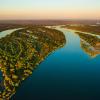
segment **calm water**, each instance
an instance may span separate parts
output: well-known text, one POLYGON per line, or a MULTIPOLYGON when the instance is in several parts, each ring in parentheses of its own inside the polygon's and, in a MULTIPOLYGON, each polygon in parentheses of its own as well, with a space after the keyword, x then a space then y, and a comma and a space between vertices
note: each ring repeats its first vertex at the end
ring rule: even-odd
POLYGON ((17 30, 22 29, 23 28, 19 28, 15 29, 11 29, 4 31, 0 32, 0 38, 2 38, 6 36, 7 35, 8 35, 17 30))
POLYGON ((92 59, 81 49, 80 44, 80 37, 72 32, 68 31, 65 29, 61 29, 59 30, 63 31, 66 37, 67 42, 65 46, 62 48, 56 51, 46 58, 44 62, 42 62, 39 66, 28 79, 25 80, 18 89, 17 93, 16 94, 13 98, 12 100, 28 100, 29 97, 29 100, 100 100, 100 56, 95 57, 97 58, 92 59))
POLYGON ((93 59, 92 59, 84 52, 80 46, 80 37, 72 32, 68 31, 65 29, 61 29, 59 30, 63 31, 66 37, 67 42, 65 46, 63 48, 59 49, 54 52, 43 61, 33 73, 30 77, 25 80, 18 89, 16 94, 13 96, 12 100, 100 100, 100 60, 100 56, 98 56, 93 59))

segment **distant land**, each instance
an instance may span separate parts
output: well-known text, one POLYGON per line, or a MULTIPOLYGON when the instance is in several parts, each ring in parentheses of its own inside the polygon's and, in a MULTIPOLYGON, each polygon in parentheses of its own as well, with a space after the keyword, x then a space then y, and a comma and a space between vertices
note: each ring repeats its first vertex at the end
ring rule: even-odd
POLYGON ((23 25, 27 24, 38 25, 58 25, 71 24, 96 24, 97 22, 98 21, 100 22, 100 20, 84 20, 85 19, 82 20, 70 19, 67 19, 63 20, 0 20, 0 24, 25 24, 23 25))

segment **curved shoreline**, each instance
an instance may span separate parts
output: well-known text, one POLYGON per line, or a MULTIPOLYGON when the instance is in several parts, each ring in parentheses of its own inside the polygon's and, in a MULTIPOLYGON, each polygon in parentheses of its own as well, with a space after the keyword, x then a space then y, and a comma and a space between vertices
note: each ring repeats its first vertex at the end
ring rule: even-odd
MULTIPOLYGON (((61 39, 59 40, 58 41, 57 37, 52 38, 49 43, 45 40, 45 38, 40 36, 38 37, 44 39, 42 40, 38 40, 38 38, 35 38, 30 35, 35 35, 34 30, 33 32, 34 34, 27 35, 27 31, 26 33, 23 31, 26 31, 30 29, 30 33, 32 30, 30 28, 29 29, 21 30, 16 31, 18 30, 15 31, 17 32, 12 32, 11 37, 10 36, 10 35, 1 39, 1 51, 0 52, 1 57, 0 60, 1 58, 0 66, 1 64, 0 68, 3 74, 3 77, 5 82, 5 86, 6 86, 4 92, 3 90, 3 94, 1 93, 0 92, 1 98, 6 99, 8 99, 12 97, 16 92, 16 90, 23 80, 24 80, 30 76, 35 68, 37 68, 38 65, 45 60, 47 56, 48 56, 58 49, 62 47, 63 47, 66 42, 64 34, 61 32, 56 30, 48 29, 43 28, 43 30, 46 30, 47 32, 48 37, 47 38, 48 40, 49 35, 52 34, 52 30, 54 33, 53 32, 54 36, 56 34, 61 39), (18 45, 16 49, 18 52, 19 54, 19 48, 18 50, 19 46, 18 43, 14 44, 15 39, 17 39, 18 37, 18 40, 17 40, 22 46, 22 48, 20 48, 24 51, 22 53, 28 54, 25 57, 21 58, 21 56, 16 59, 15 60, 16 56, 12 58, 13 55, 11 54, 12 55, 7 54, 9 53, 9 50, 6 55, 6 52, 5 54, 3 49, 4 47, 2 45, 5 44, 5 46, 9 45, 8 46, 9 49, 9 46, 12 51, 12 46, 17 44, 18 45), (44 53, 43 54, 35 50, 37 48, 33 49, 35 44, 36 46, 38 42, 40 44, 38 45, 44 46, 40 49, 42 49, 44 53), (15 73, 17 70, 20 71, 20 67, 22 67, 24 72, 23 72, 18 76, 17 77, 17 73, 15 73), (23 44, 25 41, 25 44, 26 42, 25 47, 27 47, 26 51, 22 49, 25 49, 23 44), (8 75, 6 71, 6 70, 10 70, 10 72, 8 75), (32 48, 32 43, 34 43, 33 47, 32 48), (21 62, 22 60, 22 63, 18 63, 18 61, 21 62), (33 61, 33 57, 34 55, 35 57, 33 61), (23 65, 25 64, 26 64, 27 62, 27 66, 23 65), (49 49, 48 48, 50 49, 46 51, 45 49, 49 49), (23 64, 19 66, 18 64, 23 64), (7 87, 6 85, 8 84, 9 82, 9 84, 7 87), (31 62, 30 60, 31 58, 32 60, 31 62), (9 74, 11 73, 13 72, 13 74, 9 74), (43 44, 40 43, 43 42, 43 44), (29 45, 26 44, 30 43, 29 44, 29 45), (10 38, 10 43, 9 41, 10 38), (31 57, 32 55, 32 58, 29 57, 31 57), (22 77, 21 79, 19 78, 22 77), (26 40, 27 38, 27 42, 26 40), (46 45, 46 41, 47 43, 46 45), (50 47, 49 45, 50 43, 50 47), (25 61, 26 63, 24 63, 25 61), (18 70, 17 68, 18 66, 18 70), (3 41, 4 39, 4 42, 3 41), (11 43, 13 44, 10 44, 11 43), (29 62, 28 60, 29 59, 29 62), (10 63, 11 62, 13 63, 10 63), (33 65, 32 63, 33 62, 33 65), (10 66, 7 66, 8 65, 10 66), (3 95, 4 94, 6 95, 3 95)), ((42 33, 43 35, 46 33, 42 33)), ((38 35, 40 34, 35 33, 38 35)), ((41 27, 40 29, 42 29, 41 27)), ((38 32, 37 30, 36 32, 38 32)), ((15 48, 14 46, 13 48, 15 48)), ((6 48, 7 50, 7 47, 6 48)))
POLYGON ((0 39, 5 37, 5 36, 9 35, 15 31, 22 29, 23 28, 16 28, 18 29, 14 28, 16 29, 11 29, 3 31, 0 32, 0 39))
POLYGON ((75 32, 73 33, 79 32, 83 34, 87 34, 92 36, 96 36, 96 37, 100 38, 100 35, 94 34, 87 32, 80 31, 72 29, 65 28, 63 28, 69 30, 67 31, 75 32))

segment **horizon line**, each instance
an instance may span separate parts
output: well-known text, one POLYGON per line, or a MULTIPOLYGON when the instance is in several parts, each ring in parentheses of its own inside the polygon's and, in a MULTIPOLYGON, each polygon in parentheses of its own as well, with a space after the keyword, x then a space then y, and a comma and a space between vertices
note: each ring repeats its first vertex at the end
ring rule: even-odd
POLYGON ((43 21, 41 20, 46 21, 55 21, 53 20, 57 21, 55 20, 60 21, 61 20, 62 21, 75 20, 100 20, 100 19, 94 18, 96 19, 86 19, 82 18, 84 19, 73 18, 70 18, 66 19, 0 19, 0 21, 17 21, 15 20, 24 21, 26 20, 27 21, 31 20, 29 21, 33 20, 36 21, 34 20, 39 21, 43 21))

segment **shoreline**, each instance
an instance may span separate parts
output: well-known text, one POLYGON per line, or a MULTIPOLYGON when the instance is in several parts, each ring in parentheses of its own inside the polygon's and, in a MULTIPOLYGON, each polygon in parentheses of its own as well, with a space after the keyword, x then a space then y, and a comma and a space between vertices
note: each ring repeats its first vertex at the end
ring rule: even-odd
POLYGON ((5 37, 0 39, 1 41, 1 48, 4 43, 5 46, 7 46, 6 49, 4 50, 16 50, 19 52, 17 53, 13 52, 15 56, 13 58, 13 54, 9 52, 7 52, 5 53, 2 47, 0 52, 1 58, 0 67, 3 77, 4 82, 5 80, 4 86, 5 88, 1 94, 1 98, 5 99, 9 99, 15 94, 17 89, 23 81, 27 79, 33 73, 34 69, 35 69, 50 55, 54 52, 59 49, 65 45, 66 41, 65 35, 60 31, 56 29, 57 30, 54 30, 46 28, 40 27, 40 28, 35 27, 35 28, 33 27, 34 30, 38 29, 38 28, 43 31, 40 32, 44 32, 43 35, 45 35, 45 32, 43 30, 46 30, 47 38, 48 39, 52 34, 52 33, 54 34, 48 42, 45 37, 38 34, 37 33, 39 30, 38 30, 35 34, 33 30, 33 33, 29 35, 27 35, 28 33, 25 34, 25 31, 29 30, 32 31, 32 27, 31 29, 29 28, 28 28, 24 30, 18 30, 11 33, 11 38, 9 34, 8 38, 6 35, 5 37), (17 60, 16 55, 17 54, 18 56, 21 48, 23 54, 25 54, 25 56, 20 55, 17 60), (14 46, 18 46, 18 48, 15 47, 11 48, 15 43, 14 40, 18 38, 18 42, 17 40, 16 43, 18 44, 14 46), (35 48, 38 47, 40 47, 35 43, 39 43, 39 45, 43 46, 39 49, 42 51, 37 51, 39 50, 35 48), (37 38, 34 39, 31 35, 35 35, 37 34, 37 38), (21 71, 19 76, 19 74, 17 74, 20 70, 22 67, 22 73, 21 71), (19 42, 21 46, 22 45, 23 45, 20 49, 19 47, 19 42), (9 74, 7 74, 7 71, 5 71, 9 69, 9 74), (26 43, 24 48, 23 42, 24 43, 26 43), (11 43, 13 44, 6 44, 8 43, 12 42, 11 43), (21 37, 19 34, 17 33, 21 33, 21 37), (29 41, 26 41, 26 37, 27 39, 29 41), (9 46, 10 48, 8 49, 7 49, 8 47, 9 46), (15 71, 18 71, 16 74, 15 71), (6 42, 10 40, 10 42, 6 42), (28 50, 24 50, 25 48, 28 50), (8 93, 7 91, 9 91, 9 95, 8 93), (57 35, 57 37, 54 36, 57 35), (21 40, 19 40, 20 37, 21 40), (42 40, 39 40, 41 39, 42 37, 42 40), (43 43, 43 44, 40 43, 44 42, 43 43), (29 45, 27 44, 30 43, 29 45), (40 39, 38 39, 39 37, 40 39), (46 50, 47 48, 47 52, 46 50), (8 54, 10 53, 10 55, 8 54), (21 76, 21 80, 20 78, 21 76), (45 53, 42 53, 43 52, 45 53), (3 95, 4 94, 6 95, 3 95))
POLYGON ((96 37, 100 38, 100 34, 99 36, 97 33, 94 34, 90 32, 79 31, 74 29, 66 28, 68 27, 62 27, 68 30, 69 31, 74 32, 76 32, 74 33, 79 32, 83 34, 87 34, 92 36, 96 36, 96 37))

